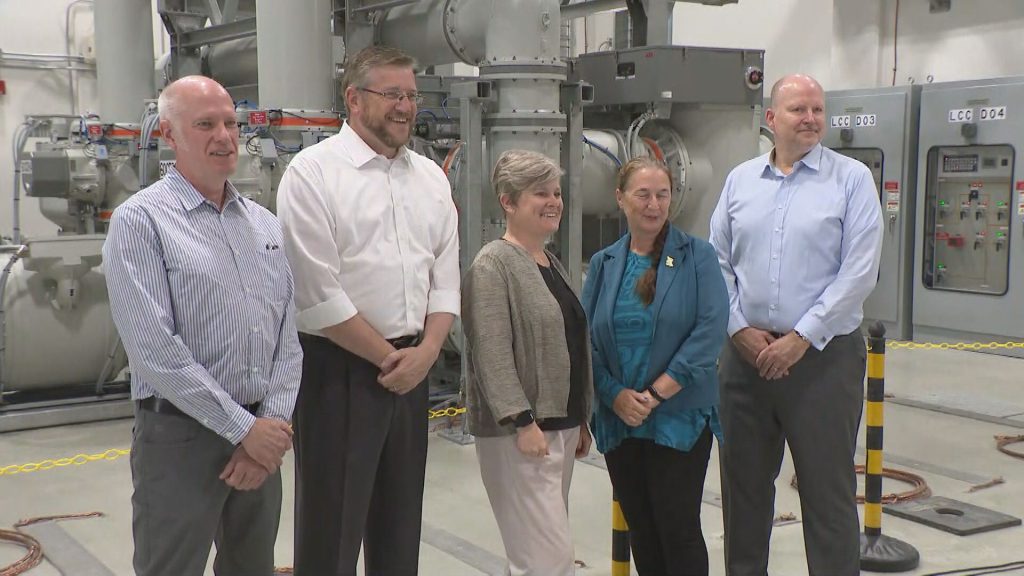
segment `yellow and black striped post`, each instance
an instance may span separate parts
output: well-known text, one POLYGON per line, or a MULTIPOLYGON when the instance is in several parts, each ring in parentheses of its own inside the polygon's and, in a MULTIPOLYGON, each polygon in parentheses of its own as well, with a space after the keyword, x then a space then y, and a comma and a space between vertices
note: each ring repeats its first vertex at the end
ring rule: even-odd
POLYGON ((625 519, 616 496, 613 493, 612 512, 612 559, 611 576, 630 576, 630 547, 628 526, 625 519))
POLYGON ((919 565, 919 553, 914 547, 902 541, 883 535, 881 529, 882 504, 883 440, 884 374, 886 340, 884 327, 879 321, 869 328, 870 337, 867 358, 866 446, 864 531, 861 537, 861 548, 860 565, 863 570, 879 572, 900 572, 912 570, 919 565))

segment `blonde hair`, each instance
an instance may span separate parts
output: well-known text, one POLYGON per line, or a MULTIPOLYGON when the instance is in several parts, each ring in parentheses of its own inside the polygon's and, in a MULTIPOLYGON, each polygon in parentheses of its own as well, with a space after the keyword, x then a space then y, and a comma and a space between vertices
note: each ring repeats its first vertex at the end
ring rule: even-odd
POLYGON ((533 151, 512 149, 505 152, 499 157, 492 172, 491 182, 495 193, 499 198, 504 194, 508 195, 511 202, 516 204, 522 192, 534 186, 561 178, 564 172, 556 162, 544 155, 533 151))
POLYGON ((363 49, 347 60, 342 85, 342 94, 346 92, 348 87, 364 87, 370 71, 377 68, 390 66, 416 69, 417 63, 413 57, 398 49, 382 45, 375 45, 363 49))

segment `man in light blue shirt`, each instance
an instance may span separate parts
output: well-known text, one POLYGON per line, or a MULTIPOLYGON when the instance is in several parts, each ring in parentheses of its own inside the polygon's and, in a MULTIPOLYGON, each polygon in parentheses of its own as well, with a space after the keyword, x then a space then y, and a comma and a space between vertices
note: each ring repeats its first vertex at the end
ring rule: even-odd
POLYGON ((882 237, 880 200, 868 168, 819 144, 826 130, 823 89, 812 77, 794 74, 780 79, 772 88, 772 106, 765 115, 777 138, 772 152, 739 165, 729 175, 711 223, 711 241, 717 252, 730 296, 729 341, 720 361, 721 415, 725 438, 722 455, 727 575, 732 576, 765 576, 774 509, 774 482, 779 473, 785 444, 789 445, 799 480, 808 568, 810 576, 854 576, 859 574, 859 523, 856 505, 855 446, 862 407, 866 350, 860 330, 863 303, 876 284, 882 237))
POLYGON ((281 225, 269 211, 240 195, 227 180, 237 165, 238 131, 232 99, 224 88, 209 78, 189 75, 166 86, 158 101, 162 136, 176 153, 176 164, 163 179, 132 196, 115 210, 103 252, 113 317, 129 359, 136 410, 132 445, 134 573, 140 576, 202 576, 213 544, 218 548, 213 568, 218 576, 271 576, 282 498, 280 466, 291 441, 290 421, 299 386, 302 358, 293 317, 293 282, 284 252, 281 225))

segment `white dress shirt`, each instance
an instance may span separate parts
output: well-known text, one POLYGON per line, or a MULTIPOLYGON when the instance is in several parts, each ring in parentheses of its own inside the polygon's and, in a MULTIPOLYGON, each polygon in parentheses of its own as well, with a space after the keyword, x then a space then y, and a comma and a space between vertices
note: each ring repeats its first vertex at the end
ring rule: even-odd
POLYGON ((300 331, 320 335, 322 329, 346 321, 358 313, 386 339, 422 332, 427 314, 438 312, 460 314, 458 242, 458 218, 447 177, 433 161, 403 147, 393 160, 375 153, 346 122, 340 133, 298 153, 283 176, 278 191, 278 214, 284 229, 284 244, 295 278, 296 325, 300 331))

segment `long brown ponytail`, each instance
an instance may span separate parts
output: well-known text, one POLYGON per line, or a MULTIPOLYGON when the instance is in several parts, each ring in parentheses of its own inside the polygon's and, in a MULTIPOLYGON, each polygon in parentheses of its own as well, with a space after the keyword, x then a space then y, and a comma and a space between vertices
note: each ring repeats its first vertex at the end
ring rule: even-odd
MULTIPOLYGON (((652 265, 637 281, 634 291, 646 307, 653 303, 656 291, 657 272, 668 233, 669 224, 667 221, 655 239, 650 256, 652 265)), ((669 178, 669 189, 672 189, 673 181, 671 172, 664 163, 654 158, 644 156, 635 158, 623 165, 618 174, 617 181, 617 188, 625 194, 631 177, 640 170, 650 168, 663 172, 669 178)))
POLYGON ((656 291, 657 272, 661 258, 662 252, 666 241, 669 225, 667 221, 655 239, 650 255, 651 261, 651 267, 636 281, 635 292, 646 307, 653 303, 656 291))

